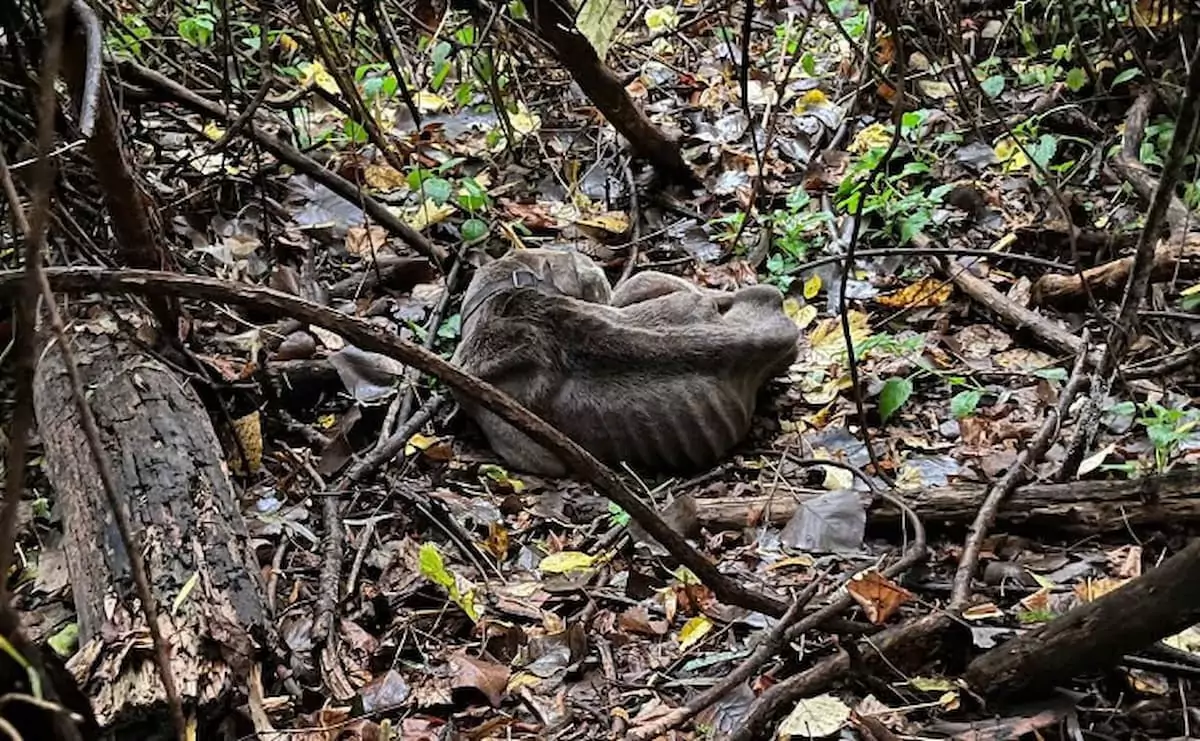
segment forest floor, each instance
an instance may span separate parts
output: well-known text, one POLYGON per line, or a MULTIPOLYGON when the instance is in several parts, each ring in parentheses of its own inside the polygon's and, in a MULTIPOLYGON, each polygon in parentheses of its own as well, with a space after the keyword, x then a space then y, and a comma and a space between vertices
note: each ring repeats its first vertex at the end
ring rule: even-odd
MULTIPOLYGON (((717 468, 691 479, 620 475, 737 582, 783 596, 814 588, 811 610, 850 595, 836 617, 785 643, 707 709, 663 732, 673 738, 736 737, 766 690, 849 653, 849 667, 756 721, 762 736, 889 738, 1172 738, 1199 725, 1200 630, 1168 637, 1169 659, 1124 658, 1031 701, 981 707, 956 679, 985 651, 1121 587, 1180 548, 1200 520, 1199 288, 1183 262, 1155 276, 1092 440, 1072 463, 1069 443, 1081 423, 1076 399, 1035 460, 1021 458, 1059 405, 1078 356, 1103 344, 1123 298, 1123 277, 1079 291, 1076 273, 1133 254, 1146 219, 1147 200, 1114 163, 1136 127, 1135 157, 1155 177, 1168 157, 1184 70, 1171 18, 1140 24, 1087 6, 1034 13, 913 11, 897 34, 852 1, 756 7, 744 82, 739 10, 697 0, 661 6, 612 2, 588 21, 587 33, 652 123, 676 137, 701 186, 668 187, 628 149, 569 77, 501 16, 493 26, 422 1, 395 13, 411 108, 376 37, 345 9, 328 16, 367 108, 396 149, 389 163, 354 119, 301 20, 272 19, 275 87, 258 115, 454 257, 444 275, 353 202, 262 152, 243 131, 213 152, 230 124, 190 112, 144 82, 117 86, 133 162, 158 210, 180 270, 308 294, 449 358, 459 337, 461 294, 480 255, 526 246, 582 250, 618 278, 624 270, 662 269, 714 289, 773 283, 802 335, 798 361, 765 389, 750 439, 717 468), (851 646, 883 629, 946 612, 972 522, 986 497, 1017 466, 1025 477, 982 540, 971 598, 952 636, 911 648, 916 658, 868 669, 851 646), (875 489, 909 502, 927 529, 928 555, 903 573, 885 576, 914 534, 875 489), (1142 121, 1129 119, 1147 90, 1159 96, 1142 121), (838 259, 852 244, 857 256, 847 274, 838 259)), ((342 539, 336 610, 336 677, 323 665, 297 698, 270 684, 257 710, 292 739, 589 738, 651 727, 752 657, 775 619, 722 602, 589 484, 508 471, 450 402, 442 403, 391 459, 365 470, 338 496, 340 523, 322 514, 324 497, 444 387, 317 326, 263 327, 256 316, 194 302, 188 342, 213 371, 254 455, 231 463, 286 653, 310 663, 326 538, 342 539)), ((259 87, 257 15, 189 0, 170 8, 127 8, 107 23, 108 50, 240 110, 259 87)), ((77 630, 49 484, 35 474, 19 596, 32 635, 70 656, 77 630)), ((1174 198, 1188 212, 1200 202, 1200 159, 1189 158, 1174 198)), ((91 261, 69 234, 57 235, 60 254, 78 265, 91 261)), ((95 207, 76 213, 85 233, 105 229, 95 207)))

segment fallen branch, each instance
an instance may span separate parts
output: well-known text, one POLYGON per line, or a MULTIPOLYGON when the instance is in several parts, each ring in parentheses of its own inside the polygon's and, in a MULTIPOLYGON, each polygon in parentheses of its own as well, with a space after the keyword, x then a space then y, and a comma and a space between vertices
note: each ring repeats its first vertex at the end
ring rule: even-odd
POLYGON ((1085 335, 1084 349, 1080 351, 1069 379, 1060 394, 1057 406, 1047 414, 1039 430, 1002 479, 991 487, 972 524, 953 580, 953 589, 949 608, 957 612, 966 608, 972 595, 971 585, 986 535, 995 521, 1000 505, 1026 477, 1029 471, 1040 462, 1062 424, 1075 398, 1088 383, 1088 364, 1087 339, 1085 335))
MULTIPOLYGON (((339 196, 362 208, 366 214, 417 252, 441 266, 449 259, 446 250, 430 241, 353 183, 324 168, 314 160, 283 141, 266 133, 256 125, 246 126, 247 135, 279 160, 323 185, 339 196)), ((145 85, 159 89, 180 104, 196 113, 230 123, 236 120, 236 114, 217 103, 206 99, 160 73, 130 61, 120 61, 119 66, 124 75, 145 85)))
MULTIPOLYGON (((472 377, 432 352, 369 323, 279 291, 209 278, 143 270, 116 270, 82 267, 47 269, 47 277, 56 291, 91 291, 160 294, 227 303, 276 312, 333 331, 364 350, 381 353, 431 375, 473 399, 555 453, 569 467, 623 509, 678 560, 689 569, 724 602, 778 617, 786 612, 788 605, 776 598, 752 590, 722 572, 644 502, 628 490, 613 471, 596 460, 591 454, 491 385, 472 377)), ((0 271, 0 291, 12 290, 22 278, 19 271, 0 271)))
MULTIPOLYGON (((881 572, 885 578, 893 579, 926 558, 926 535, 922 521, 905 502, 896 496, 880 490, 871 478, 865 475, 861 469, 843 462, 811 459, 794 459, 797 465, 829 465, 849 471, 866 484, 873 495, 885 501, 902 512, 905 526, 912 529, 911 538, 901 558, 881 572)), ((825 623, 852 605, 855 599, 845 590, 839 590, 836 597, 818 610, 785 629, 782 644, 796 641, 805 633, 825 623)), ((650 731, 662 731, 691 717, 723 697, 715 687, 690 701, 686 706, 667 715, 661 723, 656 722, 634 732, 633 741, 641 741, 651 737, 650 731)), ((732 674, 743 681, 775 654, 760 650, 753 654, 732 674)), ((751 707, 750 716, 769 716, 776 711, 769 700, 765 705, 761 698, 751 707)), ((772 631, 767 643, 779 640, 772 631)), ((733 681, 718 686, 733 686, 733 681)))
MULTIPOLYGON (((951 616, 942 610, 901 624, 858 642, 854 650, 862 659, 862 669, 897 673, 918 667, 940 652, 937 644, 948 638, 950 631, 961 625, 951 616)), ((771 722, 791 709, 800 698, 821 693, 848 674, 853 665, 849 652, 841 650, 808 670, 782 681, 763 692, 756 701, 737 732, 729 736, 729 741, 749 741, 774 737, 766 729, 771 722)), ((896 679, 907 679, 902 673, 896 679)))
POLYGON ((985 280, 976 276, 965 267, 942 259, 939 263, 942 272, 964 293, 1012 327, 1032 333, 1040 343, 1063 355, 1077 355, 1084 347, 1080 337, 1059 326, 1046 317, 1016 304, 985 280))
MULTIPOLYGON (((1187 469, 1164 475, 1125 480, 1096 481, 1091 480, 1049 484, 1037 483, 1020 486, 1000 504, 996 522, 1009 527, 1018 526, 1079 536, 1137 528, 1200 524, 1200 469, 1187 469)), ((782 526, 790 520, 805 501, 822 494, 815 492, 784 496, 694 498, 697 523, 712 532, 762 525, 782 526)), ((973 485, 956 485, 904 492, 907 504, 930 526, 969 523, 983 504, 988 487, 973 485)), ((900 519, 901 512, 881 500, 870 507, 869 519, 873 524, 888 525, 900 519)))
POLYGON ((972 691, 983 697, 997 699, 1051 688, 1055 684, 1080 674, 1112 666, 1124 655, 1200 622, 1200 563, 1200 539, 1193 539, 1188 546, 1157 567, 1093 601, 1081 605, 1062 616, 1008 641, 973 660, 963 676, 972 691))

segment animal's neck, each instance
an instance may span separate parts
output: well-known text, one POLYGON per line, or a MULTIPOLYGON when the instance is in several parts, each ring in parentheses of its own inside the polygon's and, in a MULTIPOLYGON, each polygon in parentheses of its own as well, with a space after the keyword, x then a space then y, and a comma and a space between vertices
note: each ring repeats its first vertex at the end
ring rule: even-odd
POLYGON ((519 266, 468 293, 462 309, 461 325, 465 331, 468 322, 490 301, 511 290, 519 288, 533 288, 541 293, 556 295, 561 293, 552 281, 526 266, 519 266))

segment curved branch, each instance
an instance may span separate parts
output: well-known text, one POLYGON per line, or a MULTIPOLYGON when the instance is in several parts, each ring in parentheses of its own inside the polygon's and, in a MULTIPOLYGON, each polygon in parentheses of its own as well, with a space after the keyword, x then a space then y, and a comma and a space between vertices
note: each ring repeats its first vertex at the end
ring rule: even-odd
MULTIPOLYGON (((46 269, 46 276, 55 290, 78 292, 124 292, 148 295, 161 294, 240 305, 273 312, 319 326, 339 334, 362 349, 383 354, 433 376, 479 403, 556 454, 565 464, 631 515, 647 532, 702 581, 721 601, 777 617, 784 614, 789 606, 779 599, 752 590, 725 574, 660 517, 655 510, 625 488, 615 473, 576 443, 493 386, 462 371, 434 353, 364 321, 280 291, 210 278, 147 270, 119 270, 81 267, 46 269)), ((0 271, 0 293, 16 289, 22 277, 21 271, 0 271)))

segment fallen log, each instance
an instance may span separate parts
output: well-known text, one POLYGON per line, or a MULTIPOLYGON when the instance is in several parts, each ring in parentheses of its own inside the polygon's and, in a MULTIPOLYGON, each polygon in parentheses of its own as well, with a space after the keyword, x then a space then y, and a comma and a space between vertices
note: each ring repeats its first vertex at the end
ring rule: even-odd
MULTIPOLYGON (((169 369, 128 342, 86 332, 74 335, 72 344, 98 425, 103 450, 112 458, 118 493, 122 494, 149 573, 162 633, 169 643, 170 668, 187 710, 198 719, 199 737, 213 737, 202 730, 224 719, 233 705, 244 699, 246 685, 268 628, 257 564, 210 420, 193 392, 177 380, 169 369)), ((152 738, 169 726, 164 687, 156 669, 142 611, 137 608, 128 555, 124 551, 76 410, 60 353, 52 345, 39 363, 34 392, 38 425, 45 450, 46 470, 63 515, 64 543, 78 617, 81 647, 67 665, 92 704, 97 719, 116 738, 152 738)))
POLYGON ((973 692, 986 698, 998 699, 1026 693, 1044 692, 1058 683, 1080 674, 1112 666, 1124 655, 1176 633, 1200 621, 1200 580, 1195 577, 1200 568, 1200 539, 1193 539, 1188 546, 1160 565, 1096 600, 1079 606, 1062 616, 1006 642, 977 658, 968 665, 964 678, 973 692))
MULTIPOLYGON (((1077 274, 1067 275, 1047 274, 1038 279, 1032 288, 1031 301, 1035 306, 1070 306, 1087 300, 1089 295, 1098 298, 1119 298, 1127 283, 1134 261, 1133 257, 1129 256, 1086 269, 1077 274)), ((1200 261, 1200 235, 1187 235, 1182 244, 1170 239, 1164 239, 1155 247, 1151 279, 1155 281, 1169 280, 1179 274, 1186 275, 1195 273, 1197 265, 1200 261)))
MULTIPOLYGON (((1200 523, 1200 470, 1183 470, 1164 475, 1131 480, 1079 481, 1056 484, 1031 484, 1019 487, 999 511, 998 522, 1009 527, 1018 526, 1062 533, 1085 534, 1121 530, 1127 528, 1200 523)), ((780 525, 789 521, 804 501, 825 492, 811 491, 788 495, 695 499, 697 521, 710 531, 737 529, 764 523, 780 525)), ((958 485, 904 492, 905 500, 929 528, 941 525, 966 525, 974 517, 986 493, 985 486, 958 485)), ((901 512, 879 500, 868 513, 873 523, 898 522, 901 512)), ((864 493, 864 503, 872 498, 864 493)))

